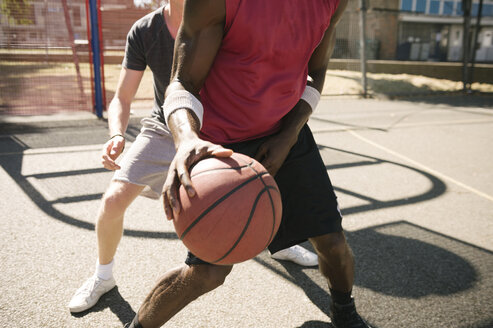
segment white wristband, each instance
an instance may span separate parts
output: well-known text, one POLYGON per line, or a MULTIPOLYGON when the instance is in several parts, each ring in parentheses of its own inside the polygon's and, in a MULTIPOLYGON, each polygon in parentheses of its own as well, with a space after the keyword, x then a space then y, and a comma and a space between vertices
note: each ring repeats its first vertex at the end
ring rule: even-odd
POLYGON ((312 87, 307 85, 301 97, 301 99, 302 99, 308 103, 312 109, 313 110, 315 110, 316 106, 317 106, 320 100, 321 96, 320 92, 316 89, 312 87))
POLYGON ((199 100, 191 93, 185 90, 178 90, 170 93, 166 98, 163 105, 163 112, 166 123, 168 126, 168 119, 170 115, 176 110, 181 108, 185 108, 189 109, 194 112, 199 120, 200 126, 202 128, 203 114, 203 106, 199 100))

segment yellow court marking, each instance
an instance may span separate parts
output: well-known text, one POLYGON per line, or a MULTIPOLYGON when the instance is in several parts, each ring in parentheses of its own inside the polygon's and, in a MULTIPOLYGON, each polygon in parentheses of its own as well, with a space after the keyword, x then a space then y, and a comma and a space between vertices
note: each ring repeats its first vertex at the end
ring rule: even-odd
POLYGON ((493 202, 493 196, 487 194, 452 178, 448 176, 426 166, 408 157, 383 146, 372 141, 362 136, 353 130, 347 129, 346 131, 353 135, 355 137, 371 145, 410 163, 421 169, 426 171, 444 180, 446 180, 455 184, 475 194, 488 200, 493 202))

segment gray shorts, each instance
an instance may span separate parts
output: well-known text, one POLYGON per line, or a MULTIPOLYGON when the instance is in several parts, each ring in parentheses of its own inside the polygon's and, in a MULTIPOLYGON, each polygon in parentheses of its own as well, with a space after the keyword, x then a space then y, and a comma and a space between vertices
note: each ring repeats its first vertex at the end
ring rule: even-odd
POLYGON ((160 197, 170 164, 176 153, 172 136, 170 132, 166 126, 156 118, 150 117, 141 120, 142 127, 140 132, 135 141, 124 156, 119 164, 121 169, 116 171, 112 179, 122 181, 146 187, 140 195, 156 199, 160 197))

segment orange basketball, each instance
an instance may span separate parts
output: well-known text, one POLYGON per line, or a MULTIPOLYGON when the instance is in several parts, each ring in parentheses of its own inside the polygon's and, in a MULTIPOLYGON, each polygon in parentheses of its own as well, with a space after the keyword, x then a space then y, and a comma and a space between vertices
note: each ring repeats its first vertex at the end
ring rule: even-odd
POLYGON ((200 161, 191 169, 191 179, 196 192, 195 197, 189 198, 183 186, 180 187, 180 196, 182 208, 178 216, 173 220, 176 232, 187 248, 197 257, 209 263, 227 265, 238 263, 253 258, 268 246, 276 234, 281 220, 282 208, 280 192, 274 179, 259 162, 243 154, 234 153, 230 158, 208 158, 200 161))

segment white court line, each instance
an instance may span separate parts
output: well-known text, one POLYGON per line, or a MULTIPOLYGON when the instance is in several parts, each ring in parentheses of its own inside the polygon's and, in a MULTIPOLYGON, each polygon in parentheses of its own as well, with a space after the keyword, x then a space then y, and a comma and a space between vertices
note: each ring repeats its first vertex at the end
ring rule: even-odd
POLYGON ((432 126, 445 125, 464 124, 485 123, 492 123, 493 119, 470 119, 468 120, 451 120, 447 121, 427 122, 403 123, 400 123, 392 127, 393 129, 395 128, 406 127, 417 127, 432 126))
MULTIPOLYGON (((87 152, 98 151, 102 151, 104 144, 94 144, 92 145, 66 146, 60 147, 36 148, 13 152, 7 152, 1 153, 0 151, 0 156, 17 155, 25 155, 23 156, 32 155, 54 154, 65 153, 87 152)), ((126 145, 130 147, 132 143, 128 142, 126 145)))
POLYGON ((386 152, 406 161, 411 163, 417 167, 430 173, 444 180, 446 180, 455 184, 477 195, 493 202, 493 197, 487 194, 465 184, 450 177, 441 173, 422 164, 408 157, 383 146, 372 141, 362 136, 353 130, 347 129, 346 131, 353 135, 355 137, 369 144, 386 152))

